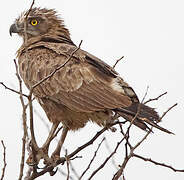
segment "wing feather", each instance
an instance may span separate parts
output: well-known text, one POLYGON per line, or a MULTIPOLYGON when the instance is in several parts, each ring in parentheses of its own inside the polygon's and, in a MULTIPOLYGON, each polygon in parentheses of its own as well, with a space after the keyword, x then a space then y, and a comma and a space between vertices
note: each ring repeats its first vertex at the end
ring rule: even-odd
MULTIPOLYGON (((95 57, 84 51, 79 49, 67 64, 46 81, 39 85, 34 91, 35 96, 42 98, 49 98, 66 106, 72 110, 82 112, 91 112, 130 106, 132 102, 131 97, 123 89, 123 85, 116 83, 117 88, 113 88, 113 83, 116 81, 114 80, 119 78, 118 74, 109 66, 102 61, 95 57)), ((43 48, 39 48, 40 44, 39 42, 39 46, 32 47, 26 52, 26 56, 22 54, 19 58, 20 71, 21 75, 26 83, 28 87, 30 87, 43 78, 47 76, 52 72, 59 66, 66 62, 67 59, 71 53, 76 47, 63 44, 64 48, 62 47, 54 46, 50 43, 41 44, 43 48), (25 71, 21 71, 23 69, 21 65, 25 66, 26 61, 28 56, 32 56, 34 53, 34 57, 30 58, 32 62, 31 70, 32 76, 31 74, 32 81, 30 81, 30 77, 25 76, 25 71)))

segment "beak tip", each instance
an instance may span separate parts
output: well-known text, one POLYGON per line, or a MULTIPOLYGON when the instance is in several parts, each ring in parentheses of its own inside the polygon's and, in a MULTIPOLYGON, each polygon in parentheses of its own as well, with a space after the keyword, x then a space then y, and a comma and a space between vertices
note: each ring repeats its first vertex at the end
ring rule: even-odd
POLYGON ((9 33, 11 37, 13 33, 18 33, 18 30, 16 24, 13 24, 10 26, 9 33))

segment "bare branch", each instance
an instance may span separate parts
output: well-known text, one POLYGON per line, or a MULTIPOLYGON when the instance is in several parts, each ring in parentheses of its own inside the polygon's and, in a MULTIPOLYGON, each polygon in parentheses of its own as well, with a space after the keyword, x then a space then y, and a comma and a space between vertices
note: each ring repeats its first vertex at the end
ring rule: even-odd
POLYGON ((27 19, 29 14, 30 14, 30 12, 32 9, 35 2, 35 0, 33 0, 31 5, 26 15, 26 19, 27 19))
POLYGON ((19 95, 20 95, 19 97, 21 102, 22 108, 22 117, 23 131, 22 146, 22 153, 21 158, 20 169, 19 176, 18 180, 21 180, 23 176, 24 165, 25 157, 25 151, 26 141, 28 136, 27 127, 27 113, 26 115, 27 104, 26 106, 23 98, 22 87, 22 81, 19 75, 18 67, 15 58, 14 60, 15 67, 16 71, 16 75, 19 83, 19 95))
POLYGON ((7 166, 6 159, 6 146, 4 144, 3 140, 1 140, 1 143, 3 147, 3 161, 4 165, 2 171, 1 179, 0 180, 3 180, 4 178, 6 167, 7 166))
POLYGON ((152 98, 148 100, 145 102, 143 103, 146 104, 152 101, 157 101, 158 100, 163 96, 167 94, 167 92, 165 92, 163 93, 157 97, 156 98, 152 98))
MULTIPOLYGON (((112 151, 108 143, 107 139, 105 139, 105 144, 106 148, 111 155, 112 151)), ((114 159, 112 155, 111 161, 113 166, 117 169, 118 169, 118 168, 114 159)))
POLYGON ((96 170, 92 173, 88 180, 92 179, 93 176, 101 169, 105 166, 108 161, 116 152, 119 146, 123 141, 125 138, 124 138, 119 142, 118 142, 114 150, 105 160, 96 170))
POLYGON ((163 114, 160 118, 159 121, 161 121, 166 114, 172 109, 176 106, 177 106, 177 103, 175 103, 175 104, 168 108, 163 114))
MULTIPOLYGON (((2 82, 0 82, 1 85, 5 87, 4 88, 9 90, 15 93, 20 95, 20 92, 8 87, 2 82)), ((21 95, 27 97, 29 97, 27 95, 23 94, 21 95)))
POLYGON ((77 156, 75 157, 70 159, 69 163, 71 168, 71 170, 76 177, 78 180, 79 178, 79 176, 71 161, 72 160, 76 159, 77 158, 82 158, 82 156, 77 156))
MULTIPOLYGON (((116 122, 112 124, 107 127, 104 127, 101 131, 97 132, 95 136, 90 140, 86 143, 79 147, 67 156, 67 159, 68 157, 71 161, 71 158, 75 156, 78 153, 90 145, 93 144, 94 141, 107 130, 108 130, 108 128, 113 126, 119 123, 120 122, 116 122)), ((65 157, 61 157, 56 163, 52 164, 49 166, 48 166, 41 171, 39 172, 37 172, 33 174, 32 175, 29 179, 30 180, 32 180, 36 178, 37 177, 41 176, 46 173, 52 171, 50 170, 54 170, 52 169, 60 164, 65 164, 63 163, 67 160, 66 159, 65 157)))
POLYGON ((169 165, 155 161, 150 158, 146 158, 142 156, 138 155, 134 153, 132 155, 137 158, 142 159, 142 160, 150 162, 156 165, 157 165, 168 168, 174 171, 175 172, 184 172, 184 169, 176 169, 169 165))
POLYGON ((113 70, 119 62, 121 60, 125 57, 123 56, 117 60, 116 61, 114 65, 113 66, 113 70))
POLYGON ((105 136, 99 144, 90 162, 87 167, 83 172, 80 177, 79 180, 82 179, 82 178, 86 172, 90 169, 91 165, 92 164, 94 160, 101 145, 105 139, 105 136))
POLYGON ((138 142, 134 147, 130 148, 130 153, 129 154, 125 156, 124 160, 120 168, 115 174, 112 179, 113 180, 118 180, 123 173, 124 170, 129 160, 133 157, 133 153, 135 149, 143 143, 143 142, 148 136, 151 132, 151 129, 150 131, 146 133, 146 135, 141 139, 142 140, 138 142))
POLYGON ((66 180, 69 180, 70 174, 69 163, 70 159, 67 158, 68 153, 67 155, 67 150, 66 148, 66 153, 65 157, 67 166, 67 176, 66 180))

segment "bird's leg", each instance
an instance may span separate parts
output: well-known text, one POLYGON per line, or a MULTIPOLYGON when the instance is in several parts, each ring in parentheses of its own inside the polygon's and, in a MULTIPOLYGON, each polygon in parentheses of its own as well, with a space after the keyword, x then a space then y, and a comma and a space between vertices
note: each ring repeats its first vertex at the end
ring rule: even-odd
POLYGON ((51 129, 47 138, 45 142, 42 147, 42 149, 46 152, 48 152, 49 146, 53 138, 55 132, 59 124, 58 121, 57 123, 53 123, 51 129))
POLYGON ((28 158, 26 162, 28 165, 32 165, 37 164, 39 163, 40 159, 44 159, 46 162, 50 162, 50 159, 48 155, 48 151, 50 143, 52 140, 54 136, 54 134, 59 124, 60 123, 53 123, 50 131, 46 141, 45 142, 41 148, 40 148, 37 146, 32 148, 32 150, 31 150, 28 158))
POLYGON ((59 141, 55 150, 52 154, 52 157, 54 161, 57 161, 60 157, 60 153, 61 149, 66 137, 68 130, 68 128, 67 127, 63 127, 62 133, 59 141))

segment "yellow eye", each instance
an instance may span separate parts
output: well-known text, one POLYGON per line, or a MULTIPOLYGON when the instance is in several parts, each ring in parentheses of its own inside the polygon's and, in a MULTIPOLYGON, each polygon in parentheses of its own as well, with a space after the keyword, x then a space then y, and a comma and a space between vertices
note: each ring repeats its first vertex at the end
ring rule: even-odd
POLYGON ((36 26, 38 23, 38 21, 34 19, 34 20, 31 21, 31 25, 36 26))

